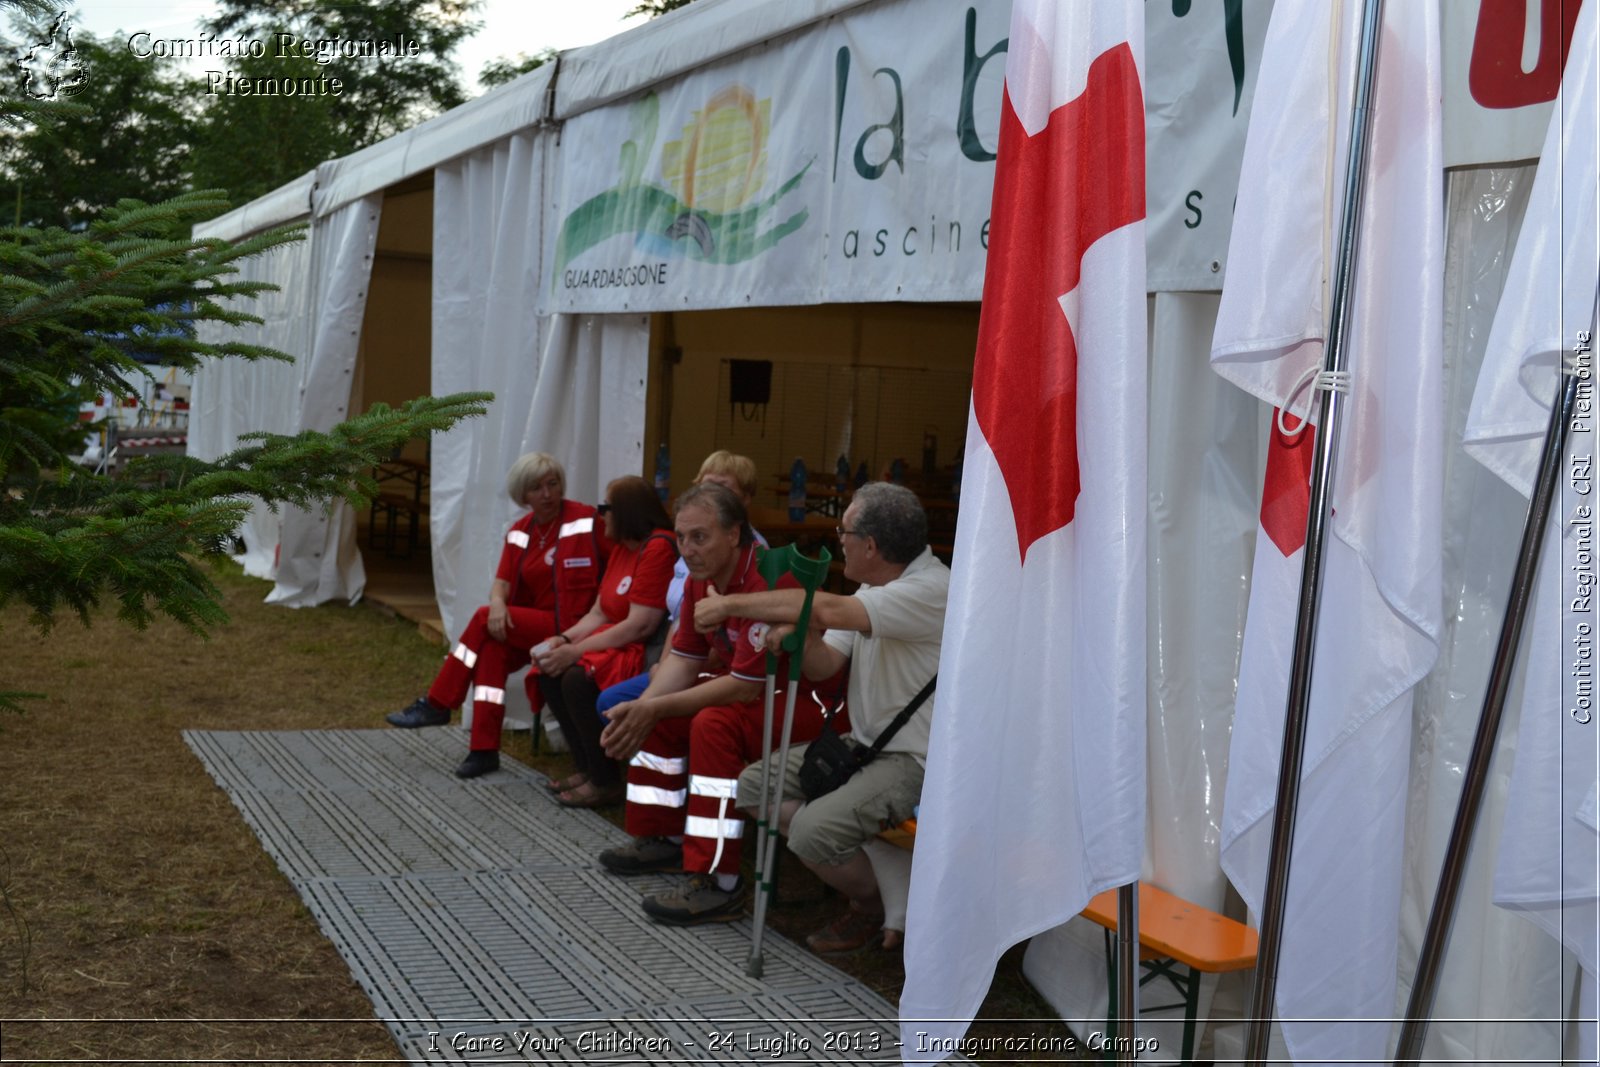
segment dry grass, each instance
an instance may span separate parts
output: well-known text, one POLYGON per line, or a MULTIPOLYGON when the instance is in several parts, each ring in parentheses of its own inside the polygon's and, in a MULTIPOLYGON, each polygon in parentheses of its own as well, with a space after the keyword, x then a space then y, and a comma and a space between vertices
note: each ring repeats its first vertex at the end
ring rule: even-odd
POLYGON ((0 718, 0 881, 27 928, 26 942, 11 916, 0 916, 0 1018, 168 1021, 7 1023, 0 1037, 6 1059, 184 1057, 222 1061, 270 1057, 397 1058, 397 1050, 380 1024, 309 1021, 372 1018, 371 1006, 290 886, 181 739, 182 729, 291 729, 373 725, 377 709, 403 704, 437 664, 437 652, 417 637, 414 627, 363 608, 333 607, 294 612, 261 604, 266 584, 223 574, 232 623, 204 642, 167 623, 136 634, 108 619, 88 631, 69 621, 43 637, 15 610, 0 617, 0 688, 45 692, 24 716, 0 718), (220 1024, 179 1022, 185 1019, 294 1020, 220 1024))
MULTIPOLYGON (((137 634, 107 618, 88 632, 70 621, 41 636, 17 610, 0 613, 0 688, 48 693, 22 716, 0 716, 0 1017, 0 1060, 396 1060, 399 1053, 336 952, 235 810, 180 739, 183 729, 369 728, 419 693, 438 666, 439 652, 409 624, 368 609, 338 606, 292 611, 261 604, 268 586, 228 571, 217 576, 233 621, 204 642, 167 623, 137 634)), ((786 864, 773 928, 797 940, 835 916, 841 903, 797 863, 786 864)), ((991 1019, 1050 1018, 1051 1012, 1020 977, 1020 950, 1005 957, 983 1014, 991 1019)), ((892 1002, 905 979, 900 954, 871 950, 836 962, 892 1002)), ((565 757, 533 756, 527 734, 510 734, 505 752, 550 773, 566 773, 565 757)), ((991 1022, 973 1034, 1023 1028, 991 1022)))

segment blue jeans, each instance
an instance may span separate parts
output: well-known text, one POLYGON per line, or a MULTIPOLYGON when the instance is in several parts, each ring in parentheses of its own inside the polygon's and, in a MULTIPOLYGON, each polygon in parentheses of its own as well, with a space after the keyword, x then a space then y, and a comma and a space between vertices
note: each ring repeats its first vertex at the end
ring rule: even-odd
POLYGON ((601 692, 597 701, 596 710, 605 722, 605 713, 621 703, 638 699, 646 689, 651 676, 646 672, 610 687, 601 692))

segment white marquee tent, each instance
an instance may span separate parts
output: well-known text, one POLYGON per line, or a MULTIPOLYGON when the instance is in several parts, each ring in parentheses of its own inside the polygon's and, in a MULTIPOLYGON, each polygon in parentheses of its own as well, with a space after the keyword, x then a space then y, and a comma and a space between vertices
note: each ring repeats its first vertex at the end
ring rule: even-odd
MULTIPOLYGON (((1009 2, 1005 0, 699 0, 690 7, 556 61, 435 120, 317 170, 196 230, 232 239, 284 222, 307 222, 308 239, 257 259, 251 271, 283 287, 254 306, 266 321, 248 338, 294 354, 294 366, 210 365, 196 376, 189 437, 195 455, 218 456, 246 430, 324 429, 374 400, 484 388, 497 394, 489 415, 434 438, 431 449, 432 566, 441 615, 454 633, 483 598, 511 508, 502 475, 515 455, 538 448, 564 457, 572 496, 593 500, 612 476, 646 472, 648 447, 697 384, 715 390, 717 380, 668 368, 697 335, 719 334, 710 352, 766 358, 799 320, 864 364, 863 351, 914 369, 952 313, 973 320, 981 288, 1009 2)), ((1266 420, 1256 401, 1221 381, 1207 364, 1247 115, 1271 0, 1246 0, 1231 25, 1220 6, 1146 5, 1151 384, 1149 809, 1146 878, 1210 909, 1238 908, 1218 863, 1233 694, 1258 509, 1266 420)), ((1401 970, 1408 981, 1470 737, 1520 528, 1521 499, 1456 447, 1447 459, 1447 634, 1439 666, 1416 699, 1401 970)), ((1448 186, 1446 318, 1452 439, 1457 442, 1532 180, 1550 105, 1482 108, 1465 87, 1479 4, 1444 4, 1448 186)), ((1546 1020, 1529 1026, 1436 1025, 1429 1053, 1489 1059, 1559 1053, 1577 969, 1555 940, 1489 902, 1490 862, 1474 862, 1437 1015, 1546 1020)), ((255 514, 244 532, 246 570, 276 582, 270 599, 293 607, 359 597, 365 581, 350 511, 255 514)), ((1028 971, 1065 1013, 1093 1017, 1105 985, 1099 943, 1063 930, 1034 941, 1028 971)), ((670 433, 679 473, 722 440, 680 418, 670 433)), ((1496 835, 1510 764, 1501 760, 1484 841, 1496 835)), ((1226 988, 1215 996, 1215 1020, 1242 997, 1226 988)), ((833 456, 837 435, 807 455, 833 456)))

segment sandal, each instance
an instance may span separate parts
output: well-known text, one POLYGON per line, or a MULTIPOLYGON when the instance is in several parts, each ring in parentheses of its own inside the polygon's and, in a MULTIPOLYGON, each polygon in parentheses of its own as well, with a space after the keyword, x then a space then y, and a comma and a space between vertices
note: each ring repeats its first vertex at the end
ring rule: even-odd
POLYGON ((589 776, 582 772, 577 772, 559 780, 551 779, 545 783, 545 787, 552 793, 560 794, 573 791, 589 783, 589 776))
POLYGON ((587 781, 580 786, 561 792, 557 797, 557 801, 562 807, 575 808, 595 808, 616 805, 624 799, 622 786, 598 787, 587 781))

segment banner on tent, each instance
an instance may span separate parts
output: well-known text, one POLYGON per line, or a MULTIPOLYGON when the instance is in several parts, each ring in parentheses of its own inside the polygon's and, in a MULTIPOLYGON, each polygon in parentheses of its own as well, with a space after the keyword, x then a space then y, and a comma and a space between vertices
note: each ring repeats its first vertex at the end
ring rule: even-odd
POLYGON ((1553 103, 1561 84, 1563 63, 1582 4, 1589 0, 1454 0, 1442 4, 1441 21, 1444 99, 1444 162, 1447 167, 1488 164, 1538 158, 1553 103))
MULTIPOLYGON (((578 115, 565 126, 555 240, 538 300, 543 311, 615 312, 835 302, 977 300, 981 294, 1010 11, 1009 0, 950 5, 902 0, 872 5, 684 76, 637 98, 578 115)), ((1254 71, 1271 6, 1268 0, 1240 0, 1215 7, 1152 5, 1147 42, 1150 158, 1168 161, 1148 171, 1150 285, 1159 290, 1220 288, 1254 71)))

